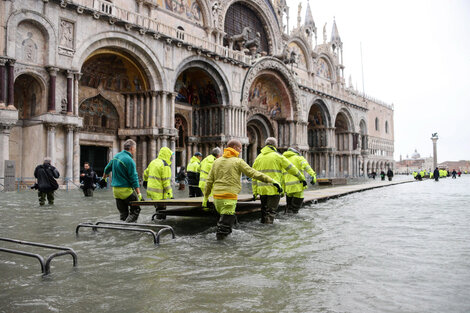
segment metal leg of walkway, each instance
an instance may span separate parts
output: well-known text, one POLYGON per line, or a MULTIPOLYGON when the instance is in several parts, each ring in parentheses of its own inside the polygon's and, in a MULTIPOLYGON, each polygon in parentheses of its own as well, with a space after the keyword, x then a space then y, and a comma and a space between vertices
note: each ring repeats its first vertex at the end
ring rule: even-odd
POLYGON ((129 223, 100 222, 96 223, 97 224, 89 223, 80 223, 76 228, 76 234, 77 236, 81 227, 91 228, 95 231, 98 229, 107 229, 114 230, 131 231, 136 232, 147 233, 153 236, 155 246, 160 244, 160 237, 163 232, 167 230, 171 232, 174 239, 175 237, 174 232, 172 228, 168 226, 169 227, 161 227, 160 225, 144 224, 140 224, 141 225, 156 227, 160 226, 161 230, 157 233, 154 231, 149 229, 132 227, 124 227, 127 226, 138 226, 139 224, 129 223), (113 226, 109 226, 99 225, 98 223, 103 224, 107 223, 113 225, 124 225, 121 227, 113 226))
POLYGON ((45 260, 41 255, 24 251, 12 249, 0 248, 0 251, 14 254, 32 257, 37 258, 41 265, 41 270, 44 275, 48 275, 50 272, 50 265, 52 260, 56 257, 64 255, 71 255, 73 260, 73 266, 76 267, 78 263, 78 259, 77 255, 74 250, 68 247, 59 246, 47 244, 32 242, 0 237, 0 240, 3 241, 15 243, 23 245, 33 246, 52 249, 61 250, 60 252, 57 252, 50 255, 45 260))

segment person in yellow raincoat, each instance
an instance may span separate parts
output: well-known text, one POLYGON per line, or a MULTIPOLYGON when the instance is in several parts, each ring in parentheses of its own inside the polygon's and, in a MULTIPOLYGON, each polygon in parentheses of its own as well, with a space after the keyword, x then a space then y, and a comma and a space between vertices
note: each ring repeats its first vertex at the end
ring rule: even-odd
POLYGON ((217 147, 212 150, 210 155, 203 159, 201 163, 200 172, 199 187, 204 193, 205 186, 207 179, 207 178, 215 160, 218 159, 221 155, 221 149, 217 147))
MULTIPOLYGON (((290 174, 286 170, 284 172, 283 188, 286 194, 286 212, 298 213, 298 212, 302 205, 304 197, 304 190, 308 187, 303 185, 299 178, 290 174)), ((289 148, 288 151, 284 152, 283 156, 287 158, 298 170, 302 172, 306 171, 312 178, 311 183, 312 185, 316 183, 316 174, 310 166, 304 157, 294 148, 289 148)))
POLYGON ((214 204, 216 209, 220 216, 217 226, 217 232, 216 234, 217 240, 223 239, 232 232, 232 228, 235 221, 235 211, 239 192, 241 191, 241 183, 240 181, 242 173, 248 177, 252 178, 265 183, 273 185, 278 191, 278 193, 282 193, 282 189, 279 183, 270 177, 252 168, 242 159, 238 157, 242 150, 242 145, 239 140, 233 139, 227 143, 227 148, 224 149, 223 156, 215 160, 206 182, 204 193, 203 208, 207 209, 208 196, 213 192, 214 204))

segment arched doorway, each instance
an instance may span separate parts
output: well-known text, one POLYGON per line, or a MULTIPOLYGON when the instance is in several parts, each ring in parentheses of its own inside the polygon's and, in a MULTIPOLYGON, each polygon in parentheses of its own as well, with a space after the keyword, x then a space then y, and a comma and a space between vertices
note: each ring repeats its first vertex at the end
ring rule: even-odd
POLYGON ((249 119, 247 123, 247 135, 249 142, 247 148, 247 163, 252 165, 254 161, 262 148, 263 148, 265 140, 269 137, 274 136, 274 132, 271 124, 269 120, 261 114, 256 114, 249 119))
POLYGON ((29 119, 33 117, 41 114, 46 111, 45 104, 46 106, 45 96, 43 90, 42 85, 38 79, 31 75, 27 74, 22 74, 16 78, 14 85, 14 104, 18 111, 18 115, 19 119, 29 119))
POLYGON ((348 118, 345 113, 339 112, 336 117, 335 124, 335 131, 336 151, 337 149, 336 158, 336 176, 350 176, 350 153, 352 149, 352 138, 350 130, 350 124, 348 118))
POLYGON ((175 83, 174 90, 176 94, 175 103, 177 104, 175 118, 178 116, 185 117, 186 129, 186 135, 193 138, 187 142, 188 148, 182 150, 182 159, 188 160, 196 151, 200 151, 205 156, 209 154, 211 149, 221 145, 221 136, 224 132, 225 122, 225 116, 224 101, 228 101, 228 95, 222 79, 218 74, 216 70, 209 65, 196 62, 189 62, 178 76, 175 83))
MULTIPOLYGON (((151 105, 154 101, 154 93, 149 92, 149 81, 145 70, 132 55, 119 48, 102 48, 93 52, 84 62, 81 68, 82 75, 80 80, 79 97, 81 104, 79 110, 79 115, 84 117, 84 128, 80 134, 81 157, 80 164, 86 161, 91 162, 98 173, 102 163, 106 163, 112 155, 113 149, 120 150, 121 144, 128 136, 118 137, 118 129, 130 128, 135 129, 141 129, 151 126, 151 105), (102 152, 104 146, 106 153, 102 152), (82 159, 87 156, 88 160, 82 159)), ((148 165, 148 160, 152 160, 156 153, 148 149, 148 138, 144 135, 137 135, 132 138, 138 143, 137 147, 136 164, 139 176, 148 165)))
POLYGON ((325 176, 328 171, 328 165, 329 161, 328 148, 329 143, 327 133, 330 123, 329 113, 323 101, 318 100, 310 107, 308 118, 307 134, 309 149, 309 162, 317 174, 325 176))

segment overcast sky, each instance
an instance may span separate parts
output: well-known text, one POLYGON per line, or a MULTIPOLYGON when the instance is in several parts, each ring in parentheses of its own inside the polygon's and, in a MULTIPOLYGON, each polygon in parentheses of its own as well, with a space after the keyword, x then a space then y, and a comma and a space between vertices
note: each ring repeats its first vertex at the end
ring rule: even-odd
MULTIPOLYGON (((437 132, 439 136, 438 145, 438 161, 470 159, 470 57, 470 0, 397 0, 393 1, 367 0, 309 0, 317 30, 319 44, 323 39, 323 26, 327 22, 327 33, 330 40, 332 23, 335 18, 343 44, 346 83, 351 75, 353 82, 362 91, 360 46, 362 41, 364 76, 364 88, 366 93, 388 103, 393 103, 395 108, 394 118, 395 128, 395 160, 412 153, 416 147, 421 156, 428 156, 432 154, 431 134, 437 132)), ((290 26, 296 26, 298 5, 302 1, 302 24, 304 20, 307 0, 287 0, 290 10, 290 26)))

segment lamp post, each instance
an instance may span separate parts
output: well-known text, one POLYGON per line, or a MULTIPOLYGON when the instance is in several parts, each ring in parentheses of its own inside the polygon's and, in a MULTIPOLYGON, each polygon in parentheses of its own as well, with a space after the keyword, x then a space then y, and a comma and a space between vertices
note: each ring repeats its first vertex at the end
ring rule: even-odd
POLYGON ((433 143, 433 168, 435 169, 437 166, 437 143, 438 137, 437 133, 433 133, 431 139, 433 143))

